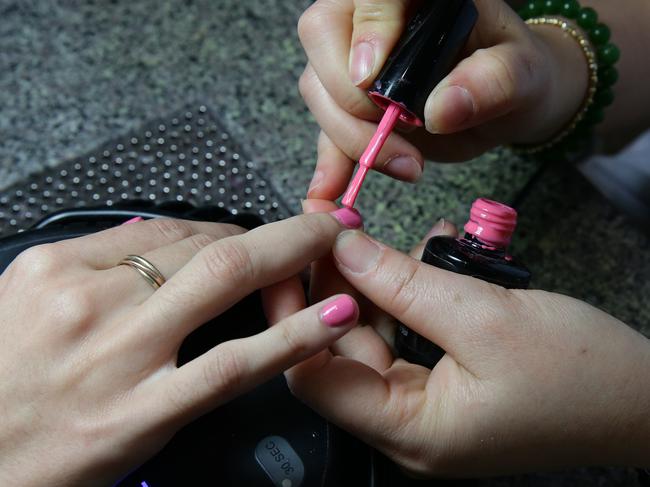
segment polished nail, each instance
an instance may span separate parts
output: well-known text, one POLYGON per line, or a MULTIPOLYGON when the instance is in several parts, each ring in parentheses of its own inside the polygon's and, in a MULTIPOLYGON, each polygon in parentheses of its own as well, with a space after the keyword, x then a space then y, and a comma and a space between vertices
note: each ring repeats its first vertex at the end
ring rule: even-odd
POLYGON ((361 42, 354 47, 351 54, 350 69, 350 78, 356 87, 366 81, 373 71, 375 62, 375 57, 373 45, 368 42, 361 42))
POLYGON ((386 172, 392 176, 404 181, 415 182, 422 176, 422 167, 414 157, 410 156, 395 156, 386 163, 384 167, 386 172))
POLYGON ((139 216, 132 218, 122 223, 122 225, 125 225, 135 223, 142 221, 143 221, 143 218, 139 216))
POLYGON ((322 322, 331 327, 339 327, 347 325, 356 320, 358 313, 358 308, 356 303, 350 296, 342 295, 337 298, 323 307, 320 313, 320 318, 322 322))
POLYGON ((316 171, 310 183, 307 194, 309 194, 308 195, 322 183, 325 177, 325 175, 323 171, 319 170, 317 171, 316 171))
POLYGON ((436 120, 434 116, 426 128, 433 134, 448 133, 461 129, 475 114, 475 105, 474 100, 471 94, 466 88, 459 86, 446 86, 435 92, 430 103, 430 108, 426 109, 428 113, 435 113, 442 114, 440 118, 444 120, 436 120))
POLYGON ((333 249, 336 261, 342 266, 355 273, 364 273, 376 266, 382 251, 380 247, 363 233, 358 231, 345 231, 338 236, 333 249))
POLYGON ((360 213, 356 209, 344 207, 330 213, 337 221, 347 228, 353 229, 357 229, 363 227, 363 219, 360 213))

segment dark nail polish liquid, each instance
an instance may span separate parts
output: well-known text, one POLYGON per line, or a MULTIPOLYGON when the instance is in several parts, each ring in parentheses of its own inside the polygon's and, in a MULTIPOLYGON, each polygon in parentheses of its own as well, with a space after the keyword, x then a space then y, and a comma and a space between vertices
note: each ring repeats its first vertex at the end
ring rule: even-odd
MULTIPOLYGON (((474 277, 506 288, 517 289, 525 289, 529 285, 531 274, 528 269, 507 253, 507 248, 516 227, 517 214, 514 209, 497 202, 482 198, 475 201, 472 207, 469 220, 465 226, 465 236, 458 239, 446 236, 433 237, 428 241, 421 261, 445 270, 474 277)), ((412 363, 431 368, 446 354, 444 350, 404 325, 400 323, 395 340, 396 349, 400 357, 412 363)))

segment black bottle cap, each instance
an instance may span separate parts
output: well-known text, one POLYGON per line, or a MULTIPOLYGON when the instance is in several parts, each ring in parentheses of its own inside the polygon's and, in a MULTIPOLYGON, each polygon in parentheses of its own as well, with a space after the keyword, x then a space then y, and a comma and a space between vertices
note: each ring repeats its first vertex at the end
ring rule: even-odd
POLYGON ((383 109, 391 102, 401 105, 405 110, 400 119, 407 123, 422 126, 424 119, 424 107, 430 94, 436 86, 453 68, 461 51, 479 16, 472 0, 424 0, 423 5, 410 22, 400 40, 392 52, 369 93, 370 98, 383 109))

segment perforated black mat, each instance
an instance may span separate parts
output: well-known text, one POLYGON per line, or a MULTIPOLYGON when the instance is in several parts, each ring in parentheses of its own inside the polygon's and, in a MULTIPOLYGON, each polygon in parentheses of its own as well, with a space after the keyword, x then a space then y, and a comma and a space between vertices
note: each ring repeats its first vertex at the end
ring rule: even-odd
POLYGON ((257 166, 204 105, 197 105, 172 116, 151 122, 130 134, 102 145, 88 154, 35 174, 0 192, 0 237, 12 234, 30 227, 48 213, 65 208, 104 205, 111 206, 121 201, 131 200, 170 201, 186 201, 195 205, 217 205, 234 213, 245 212, 258 214, 266 223, 290 216, 288 207, 257 166))

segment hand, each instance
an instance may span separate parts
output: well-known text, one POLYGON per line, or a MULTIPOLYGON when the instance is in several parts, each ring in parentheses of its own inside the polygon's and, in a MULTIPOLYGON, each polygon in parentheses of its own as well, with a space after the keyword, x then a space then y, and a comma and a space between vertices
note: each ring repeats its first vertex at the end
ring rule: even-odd
MULTIPOLYGON (((390 136, 377 162, 376 169, 399 179, 413 182, 421 176, 424 158, 448 161, 467 160, 501 143, 537 143, 548 139, 561 130, 577 113, 586 93, 588 72, 584 55, 575 41, 566 38, 560 29, 550 26, 530 28, 502 0, 474 0, 479 12, 479 20, 467 44, 463 59, 430 95, 425 112, 427 128, 390 136)), ((300 81, 301 93, 322 129, 318 146, 318 162, 308 196, 314 198, 334 200, 345 190, 354 166, 374 132, 381 112, 368 98, 367 92, 405 27, 406 20, 415 3, 407 0, 318 0, 302 16, 299 23, 299 34, 309 61, 300 81)))
MULTIPOLYGON (((647 442, 650 437, 650 386, 646 372, 650 364, 650 346, 647 339, 614 318, 582 302, 561 295, 534 290, 510 290, 430 266, 387 247, 360 232, 342 232, 334 246, 332 264, 350 284, 378 308, 444 348, 448 352, 432 371, 393 357, 390 347, 370 326, 361 326, 337 342, 338 353, 323 352, 286 372, 292 392, 322 415, 382 451, 411 473, 420 476, 479 476, 586 465, 650 466, 647 442), (362 332, 375 338, 349 343, 362 332)), ((371 312, 361 303, 360 323, 374 325, 378 311, 371 312)), ((323 208, 325 203, 308 202, 309 208, 323 208)), ((452 233, 439 225, 432 233, 452 233)))
POLYGON ((358 311, 351 297, 340 296, 293 314, 260 335, 223 343, 179 368, 176 364, 178 350, 186 335, 255 290, 269 286, 267 305, 282 288, 296 287, 298 271, 328 252, 347 221, 348 227, 359 224, 340 212, 333 216, 325 214, 301 216, 246 232, 234 226, 161 219, 122 226, 81 238, 35 247, 21 254, 0 277, 0 485, 41 486, 110 485, 159 450, 181 426, 328 346, 355 325, 358 311), (116 263, 128 254, 138 254, 153 262, 168 280, 155 292, 134 269, 116 263))

